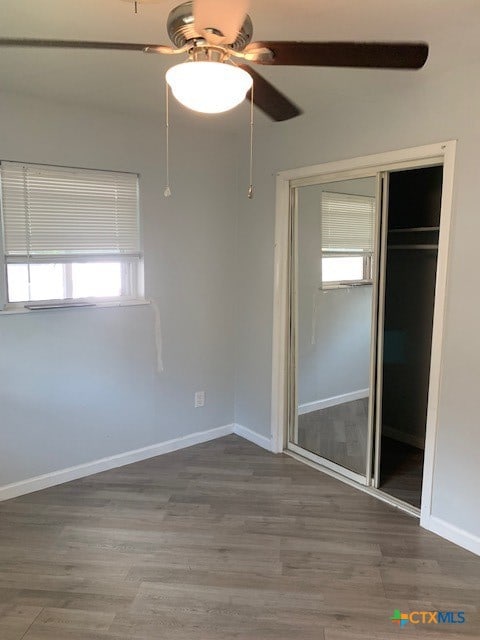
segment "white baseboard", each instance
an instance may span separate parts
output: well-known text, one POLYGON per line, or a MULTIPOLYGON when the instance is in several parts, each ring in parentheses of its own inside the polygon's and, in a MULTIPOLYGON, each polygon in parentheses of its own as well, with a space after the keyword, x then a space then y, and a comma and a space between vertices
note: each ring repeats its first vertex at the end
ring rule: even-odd
POLYGON ((480 556, 480 537, 470 533, 435 516, 430 515, 425 518, 422 517, 420 523, 422 527, 464 548, 479 556, 480 556))
POLYGON ((420 449, 425 449, 425 437, 418 436, 414 434, 408 433, 403 431, 387 425, 382 425, 382 435, 393 439, 410 445, 420 449))
POLYGON ((345 403, 368 397, 369 395, 369 389, 367 388, 328 398, 306 403, 299 405, 298 410, 298 415, 301 415, 345 403))
POLYGON ((178 450, 228 435, 234 432, 234 425, 230 424, 166 441, 138 449, 107 457, 86 463, 30 478, 0 487, 0 501, 9 499, 87 476, 178 450))
POLYGON ((273 447, 272 439, 261 435, 239 424, 233 424, 233 432, 237 435, 271 452, 274 450, 273 447))

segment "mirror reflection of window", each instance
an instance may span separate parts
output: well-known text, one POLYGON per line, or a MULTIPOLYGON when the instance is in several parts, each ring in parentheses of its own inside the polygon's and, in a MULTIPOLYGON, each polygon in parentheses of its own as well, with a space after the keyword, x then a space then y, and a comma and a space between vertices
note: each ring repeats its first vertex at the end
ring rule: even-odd
POLYGON ((322 268, 322 288, 331 288, 356 284, 372 284, 372 258, 374 246, 375 218, 375 198, 370 196, 356 195, 323 191, 321 197, 322 268))

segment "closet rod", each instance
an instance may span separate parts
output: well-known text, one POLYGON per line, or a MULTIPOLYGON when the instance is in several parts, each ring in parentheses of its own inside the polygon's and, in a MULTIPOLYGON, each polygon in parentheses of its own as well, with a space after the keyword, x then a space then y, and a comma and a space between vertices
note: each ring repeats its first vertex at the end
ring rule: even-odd
POLYGON ((433 250, 438 249, 438 245, 436 244, 413 244, 411 245, 388 245, 388 250, 393 249, 397 250, 412 249, 429 250, 433 250))
POLYGON ((389 229, 388 233, 413 233, 428 232, 432 232, 439 231, 440 227, 438 226, 433 226, 431 227, 419 227, 399 228, 389 229))

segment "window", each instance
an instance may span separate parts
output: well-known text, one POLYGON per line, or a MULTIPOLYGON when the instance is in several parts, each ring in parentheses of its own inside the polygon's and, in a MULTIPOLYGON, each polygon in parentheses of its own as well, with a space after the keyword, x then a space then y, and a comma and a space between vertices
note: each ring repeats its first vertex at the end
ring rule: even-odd
POLYGON ((372 272, 375 218, 375 197, 344 194, 322 191, 321 210, 322 250, 322 288, 330 288, 360 284, 370 284, 372 280, 372 272))
POLYGON ((2 194, 1 198, 7 302, 13 303, 92 300, 99 301, 135 298, 139 296, 140 250, 138 208, 138 177, 134 174, 2 162, 0 175, 2 194))

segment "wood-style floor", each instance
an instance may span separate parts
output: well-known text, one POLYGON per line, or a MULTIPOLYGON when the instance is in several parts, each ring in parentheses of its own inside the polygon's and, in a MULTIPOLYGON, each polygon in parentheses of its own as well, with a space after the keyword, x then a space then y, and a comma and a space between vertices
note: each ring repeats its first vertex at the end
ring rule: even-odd
POLYGON ((480 638, 480 559, 422 529, 414 519, 285 455, 272 455, 233 435, 222 439, 0 503, 0 639, 5 640, 389 640, 480 638), (397 627, 390 619, 395 609, 405 612, 416 610, 465 610, 465 624, 397 627))
POLYGON ((423 450, 405 443, 383 436, 381 450, 381 478, 380 489, 385 492, 418 508, 421 506, 424 454, 423 450))

